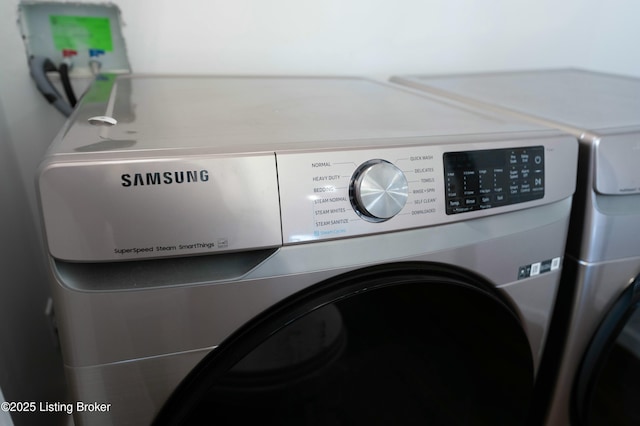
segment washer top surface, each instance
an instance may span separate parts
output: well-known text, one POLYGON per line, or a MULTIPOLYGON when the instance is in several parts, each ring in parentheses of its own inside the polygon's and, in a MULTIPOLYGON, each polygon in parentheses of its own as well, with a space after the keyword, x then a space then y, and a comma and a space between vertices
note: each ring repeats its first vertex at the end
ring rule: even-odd
POLYGON ((204 148, 233 153, 282 149, 295 143, 297 147, 328 149, 344 147, 346 141, 367 140, 367 146, 387 145, 390 139, 421 137, 516 132, 546 129, 539 126, 466 106, 384 83, 355 78, 229 77, 130 76, 102 75, 83 98, 76 113, 59 139, 52 146, 50 153, 83 153, 105 151, 139 151, 174 148, 204 148), (118 124, 111 126, 97 126, 89 123, 89 117, 108 116, 116 119, 118 124))
POLYGON ((617 76, 578 70, 562 70, 511 72, 446 76, 420 76, 396 77, 396 81, 406 81, 429 88, 439 90, 507 108, 548 120, 569 125, 581 130, 598 130, 627 127, 640 126, 640 79, 617 76))
POLYGON ((328 239, 342 239, 442 224, 557 202, 571 196, 575 186, 573 170, 578 144, 571 135, 495 113, 445 100, 391 84, 355 78, 232 77, 165 77, 100 75, 40 165, 38 185, 48 244, 54 258, 71 261, 108 261, 264 249, 328 239), (114 117, 117 125, 95 125, 101 116, 114 117))

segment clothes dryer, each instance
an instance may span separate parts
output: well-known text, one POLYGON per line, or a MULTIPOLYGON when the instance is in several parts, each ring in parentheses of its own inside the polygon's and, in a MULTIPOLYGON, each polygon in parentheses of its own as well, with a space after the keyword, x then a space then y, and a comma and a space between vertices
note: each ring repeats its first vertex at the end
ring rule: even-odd
POLYGON ((466 102, 477 107, 494 109, 570 132, 580 140, 578 185, 571 222, 564 278, 552 328, 555 345, 549 345, 542 370, 544 387, 554 382, 550 409, 547 419, 547 425, 640 425, 638 406, 640 399, 640 314, 637 310, 640 263, 640 116, 640 79, 576 70, 539 71, 432 77, 425 76, 393 77, 398 83, 466 102), (557 380, 553 378, 559 361, 557 380))
POLYGON ((76 425, 222 424, 385 424, 519 424, 526 419, 558 286, 573 193, 578 144, 572 136, 534 124, 383 83, 354 78, 334 78, 113 76, 100 75, 52 146, 41 167, 38 182, 64 360, 73 399, 96 409, 75 409, 76 425))

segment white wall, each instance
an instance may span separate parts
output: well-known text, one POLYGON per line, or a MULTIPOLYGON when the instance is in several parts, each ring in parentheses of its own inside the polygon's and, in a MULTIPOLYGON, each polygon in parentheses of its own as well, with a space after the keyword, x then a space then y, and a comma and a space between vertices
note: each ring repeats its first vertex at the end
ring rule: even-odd
MULTIPOLYGON (((17 0, 0 1, 0 55, 4 58, 0 62, 0 105, 4 109, 7 126, 7 137, 11 139, 16 158, 21 182, 28 197, 31 211, 35 212, 34 181, 34 172, 44 151, 52 139, 52 133, 61 127, 64 122, 64 117, 52 108, 48 104, 35 88, 28 73, 27 64, 24 48, 16 22, 17 18, 17 0)), ((5 139, 1 143, 8 143, 5 139)))
MULTIPOLYGON (((35 401, 44 400, 59 401, 65 397, 64 380, 61 357, 52 336, 50 325, 44 313, 49 291, 36 219, 34 188, 34 171, 54 132, 63 124, 63 118, 47 104, 33 87, 27 72, 23 46, 15 22, 17 5, 13 2, 0 1, 0 55, 4 58, 0 62, 0 385, 5 398, 10 401, 35 401)), ((65 420, 60 416, 52 417, 44 414, 12 414, 15 426, 52 425, 65 420)), ((0 417, 0 425, 7 418, 0 417)))
MULTIPOLYGON (((383 76, 395 73, 450 73, 533 68, 579 67, 640 77, 640 57, 638 53, 640 2, 633 0, 320 0, 153 0, 112 0, 121 8, 130 61, 134 72, 167 72, 233 74, 314 74, 383 76)), ((0 332, 0 383, 7 399, 24 398, 39 385, 37 381, 48 383, 58 377, 54 365, 37 363, 35 356, 54 360, 56 356, 48 341, 42 315, 48 290, 38 241, 33 177, 40 158, 64 120, 36 91, 29 77, 21 39, 16 23, 18 0, 1 0, 0 5, 0 187, 0 293, 0 332)))
MULTIPOLYGON (((44 312, 49 291, 46 280, 37 231, 34 226, 16 155, 7 124, 5 111, 0 103, 0 386, 8 401, 33 401, 48 400, 59 401, 65 396, 64 381, 61 357, 55 343, 49 322, 44 312)), ((13 413, 13 419, 16 425, 54 425, 54 419, 41 413, 13 413)))
MULTIPOLYGON (((135 72, 163 73, 270 74, 316 74, 385 76, 396 73, 451 73, 534 68, 579 67, 640 77, 640 56, 636 47, 640 32, 636 19, 640 14, 640 2, 633 0, 402 0, 325 0, 312 2, 308 0, 155 0, 151 3, 137 0, 114 0, 122 12, 130 62, 135 72)), ((31 207, 35 206, 32 177, 40 156, 63 121, 58 112, 44 102, 29 80, 22 42, 16 23, 18 0, 0 1, 0 102, 3 106, 31 207)))
POLYGON ((640 76, 640 58, 635 48, 640 36, 640 27, 634 19, 640 15, 640 3, 633 0, 486 0, 482 1, 466 0, 327 0, 319 1, 281 0, 183 0, 155 0, 151 11, 147 3, 134 0, 115 1, 122 10, 132 66, 137 72, 163 72, 249 74, 350 74, 433 73, 561 67, 573 66, 640 76))

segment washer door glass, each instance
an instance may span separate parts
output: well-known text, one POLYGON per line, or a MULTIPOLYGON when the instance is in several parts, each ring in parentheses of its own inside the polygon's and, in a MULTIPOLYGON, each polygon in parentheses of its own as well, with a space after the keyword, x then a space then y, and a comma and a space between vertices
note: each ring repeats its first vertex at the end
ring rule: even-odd
POLYGON ((574 384, 573 400, 572 423, 581 426, 603 425, 612 426, 640 426, 640 308, 640 276, 621 295, 598 328, 583 359, 574 384))
POLYGON ((278 304, 235 333, 208 355, 177 389, 156 419, 156 424, 275 425, 471 425, 517 425, 525 422, 533 385, 533 362, 528 341, 517 315, 489 284, 472 274, 435 265, 419 263, 403 263, 372 267, 347 274, 317 285, 278 304))

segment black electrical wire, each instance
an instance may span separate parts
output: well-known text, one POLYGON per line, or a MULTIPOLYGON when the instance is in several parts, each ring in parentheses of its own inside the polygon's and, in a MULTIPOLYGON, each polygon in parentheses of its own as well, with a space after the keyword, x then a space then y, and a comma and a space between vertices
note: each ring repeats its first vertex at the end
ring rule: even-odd
POLYGON ((61 79, 62 84, 67 98, 72 108, 77 104, 77 100, 72 86, 70 81, 69 74, 69 67, 67 63, 62 63, 58 69, 61 79))
POLYGON ((57 71, 56 67, 50 59, 42 56, 33 56, 29 58, 29 63, 30 73, 38 89, 49 103, 53 105, 57 109, 64 115, 68 117, 72 112, 72 108, 69 103, 64 100, 55 87, 49 80, 47 76, 47 72, 57 71))

